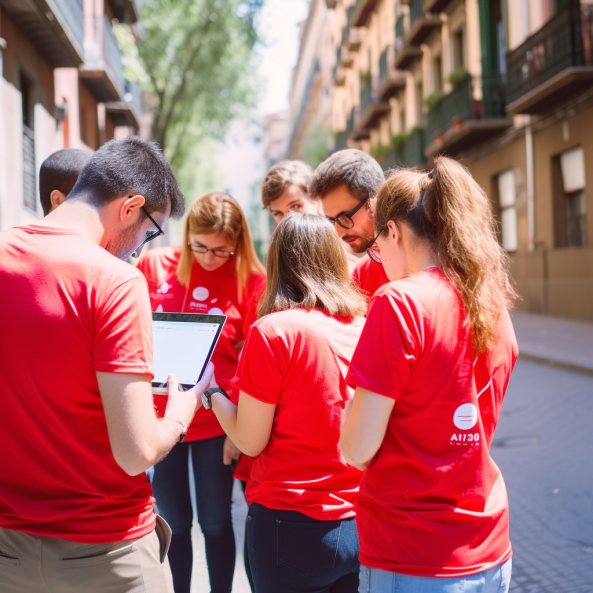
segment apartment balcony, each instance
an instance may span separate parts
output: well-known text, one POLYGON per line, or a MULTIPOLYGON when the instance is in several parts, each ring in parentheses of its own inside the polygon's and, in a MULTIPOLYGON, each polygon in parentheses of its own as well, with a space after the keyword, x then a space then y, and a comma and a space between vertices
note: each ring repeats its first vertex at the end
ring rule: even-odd
POLYGON ((123 23, 132 24, 136 22, 140 19, 140 15, 143 3, 143 0, 109 0, 111 6, 113 10, 114 17, 118 19, 119 22, 123 23))
POLYGON ((125 80, 125 93, 122 101, 115 101, 105 103, 106 110, 116 126, 123 126, 132 127, 138 130, 140 125, 140 116, 143 111, 143 98, 141 89, 139 83, 125 80))
POLYGON ((516 49, 507 54, 507 111, 512 114, 524 113, 535 114, 549 110, 558 103, 593 85, 593 6, 572 4, 557 12, 554 17, 516 49))
POLYGON ((378 79, 368 79, 363 84, 361 90, 361 96, 360 111, 361 115, 360 124, 361 129, 370 130, 377 126, 380 120, 389 110, 389 103, 380 100, 377 93, 378 83, 378 79))
POLYGON ((334 9, 336 6, 336 0, 326 0, 326 5, 328 9, 334 9))
POLYGON ((406 82, 405 74, 399 71, 395 70, 394 66, 395 58, 395 47, 390 44, 382 53, 380 57, 379 68, 379 81, 378 96, 381 101, 387 101, 397 93, 400 89, 405 88, 406 82))
POLYGON ((422 58, 422 51, 419 46, 410 43, 410 27, 411 17, 409 20, 404 14, 400 14, 396 20, 395 64, 394 65, 395 69, 402 70, 406 69, 416 60, 422 58))
POLYGON ((381 160, 382 167, 385 171, 394 167, 401 166, 402 162, 401 154, 400 153, 400 149, 393 149, 386 154, 381 160))
POLYGON ((0 0, 0 7, 8 13, 14 21, 16 26, 30 39, 53 68, 64 67, 77 67, 84 61, 84 17, 82 0, 0 0))
POLYGON ((353 112, 348 118, 345 130, 340 132, 336 135, 335 143, 334 152, 347 148, 347 142, 352 132, 354 121, 353 112))
POLYGON ((454 0, 424 0, 424 11, 427 13, 439 13, 444 11, 449 5, 453 4, 454 0))
POLYGON ((369 17, 377 5, 379 0, 358 0, 355 5, 355 7, 352 18, 352 22, 353 26, 358 27, 364 27, 367 22, 369 17))
POLYGON ((441 151, 453 155, 482 143, 503 132, 512 125, 512 121, 506 114, 503 82, 499 73, 480 77, 469 77, 442 99, 428 114, 425 128, 427 145, 425 153, 428 158, 441 151))
POLYGON ((401 163, 405 166, 410 167, 414 167, 422 165, 426 162, 424 151, 425 141, 425 134, 423 128, 417 127, 408 135, 398 152, 401 159, 401 163))
POLYGON ((361 106, 357 106, 352 108, 350 119, 350 126, 352 131, 350 135, 350 139, 357 141, 368 139, 370 136, 370 131, 366 128, 361 125, 361 117, 362 115, 361 106))
POLYGON ((428 36, 436 29, 440 28, 442 24, 440 17, 441 16, 425 12, 424 7, 424 0, 411 0, 410 5, 410 29, 407 36, 407 43, 414 46, 418 46, 425 41, 428 36))
POLYGON ((348 33, 346 41, 347 47, 349 51, 355 52, 359 50, 365 36, 365 29, 361 28, 351 28, 348 33))
POLYGON ((122 101, 125 93, 125 83, 123 72, 122 56, 116 41, 111 23, 105 15, 101 26, 94 29, 96 37, 87 43, 85 64, 80 69, 80 77, 100 102, 122 101))

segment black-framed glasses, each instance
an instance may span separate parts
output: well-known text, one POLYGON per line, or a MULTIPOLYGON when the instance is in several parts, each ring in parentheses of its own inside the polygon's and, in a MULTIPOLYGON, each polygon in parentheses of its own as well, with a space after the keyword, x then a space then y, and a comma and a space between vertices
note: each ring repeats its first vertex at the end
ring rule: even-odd
POLYGON ((378 264, 382 264, 382 262, 380 254, 380 250, 376 242, 378 238, 386 229, 382 229, 376 236, 371 246, 367 248, 367 253, 369 257, 373 262, 378 264))
POLYGON ((370 195, 368 197, 361 201, 354 209, 335 218, 330 217, 326 217, 331 223, 335 225, 336 223, 343 228, 347 230, 352 229, 354 225, 352 218, 361 208, 367 204, 370 199, 370 195))
POLYGON ((152 229, 147 231, 145 238, 141 244, 135 249, 134 254, 137 258, 144 245, 160 236, 164 235, 166 233, 153 218, 148 212, 144 206, 140 207, 149 219, 155 226, 157 230, 152 229))
POLYGON ((205 246, 199 243, 192 243, 194 244, 188 242, 188 247, 189 245, 191 251, 195 253, 205 254, 211 251, 214 256, 227 259, 235 255, 235 251, 227 251, 223 249, 219 248, 212 249, 205 246))

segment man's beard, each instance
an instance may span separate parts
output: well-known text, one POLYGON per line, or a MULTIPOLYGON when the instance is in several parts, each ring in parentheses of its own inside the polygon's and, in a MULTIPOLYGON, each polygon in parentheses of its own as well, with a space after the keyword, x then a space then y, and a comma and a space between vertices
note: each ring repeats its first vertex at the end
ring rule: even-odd
POLYGON ((131 226, 124 230, 105 246, 105 249, 110 253, 119 259, 127 261, 131 254, 137 249, 138 245, 136 244, 138 227, 142 224, 142 220, 138 223, 131 226))
POLYGON ((373 243, 374 237, 366 237, 359 235, 346 235, 341 239, 343 240, 346 238, 355 238, 359 240, 357 244, 346 243, 350 246, 354 253, 364 253, 373 243))

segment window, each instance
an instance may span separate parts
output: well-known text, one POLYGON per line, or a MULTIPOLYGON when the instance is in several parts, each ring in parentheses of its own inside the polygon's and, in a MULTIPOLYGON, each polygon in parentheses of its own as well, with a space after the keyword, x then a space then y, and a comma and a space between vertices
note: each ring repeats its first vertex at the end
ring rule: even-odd
POLYGON ((516 190, 515 175, 514 170, 510 169, 498 175, 498 193, 501 219, 502 245, 505 250, 509 252, 517 252, 518 246, 517 210, 516 203, 516 190))
POLYGON ((442 91, 443 86, 442 75, 442 59, 440 54, 433 59, 433 66, 432 64, 433 72, 433 92, 437 92, 442 91))
POLYGON ((570 247, 580 247, 588 245, 587 217, 586 206, 584 150, 579 146, 564 152, 552 159, 552 181, 554 216, 554 229, 555 247, 559 248, 570 247))
POLYGON ((568 247, 576 247, 585 246, 588 244, 587 231, 586 205, 585 195, 583 190, 566 195, 567 221, 568 247))
POLYGON ((465 67, 464 50, 464 38, 463 29, 461 28, 454 32, 452 38, 453 60, 453 69, 460 69, 465 67))
POLYGON ((20 77, 20 85, 22 104, 23 155, 23 203, 26 208, 35 212, 37 208, 36 170, 35 163, 35 144, 33 128, 34 122, 32 107, 32 91, 33 83, 25 74, 21 72, 20 77))

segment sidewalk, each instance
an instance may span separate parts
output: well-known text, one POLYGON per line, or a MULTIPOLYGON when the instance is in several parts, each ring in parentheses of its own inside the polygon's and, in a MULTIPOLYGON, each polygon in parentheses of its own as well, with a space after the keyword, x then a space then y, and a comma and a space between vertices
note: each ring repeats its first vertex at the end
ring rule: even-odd
POLYGON ((593 376, 593 323, 570 320, 560 318, 521 312, 513 312, 512 317, 519 346, 520 356, 525 359, 547 364, 587 374, 593 376))

